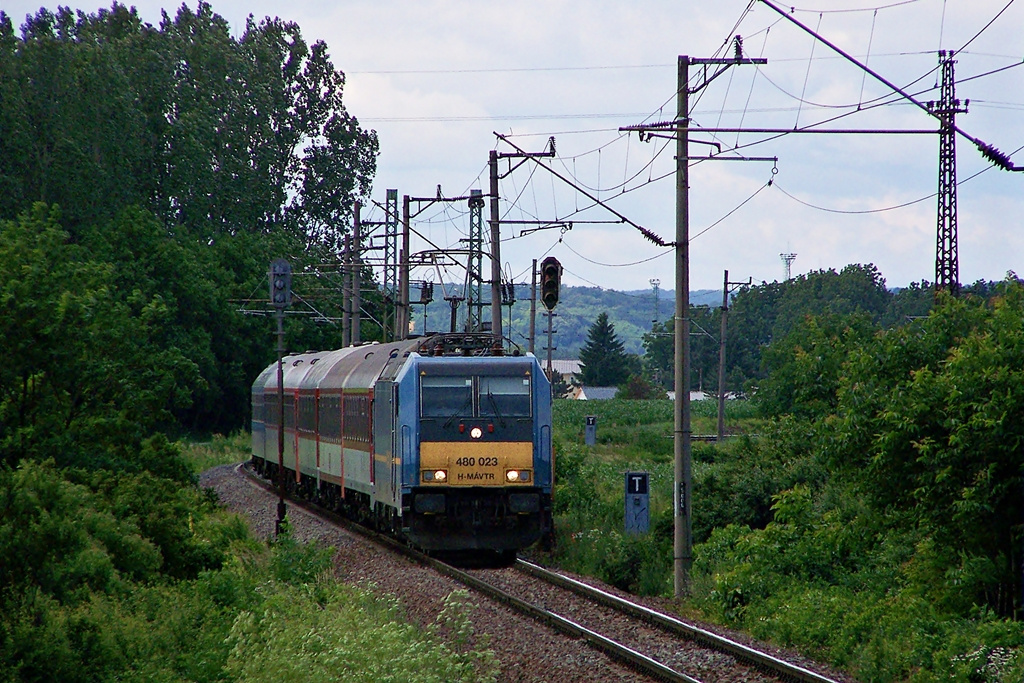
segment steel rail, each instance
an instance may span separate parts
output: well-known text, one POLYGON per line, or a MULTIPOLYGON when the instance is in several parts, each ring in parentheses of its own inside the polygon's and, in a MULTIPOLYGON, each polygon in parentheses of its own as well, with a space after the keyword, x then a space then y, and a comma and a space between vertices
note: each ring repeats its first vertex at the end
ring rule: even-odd
MULTIPOLYGON (((697 679, 673 669, 641 653, 555 613, 527 602, 466 572, 425 554, 389 536, 378 532, 304 499, 287 496, 292 503, 317 516, 324 518, 450 578, 524 615, 571 637, 583 639, 592 647, 648 676, 663 680, 684 683, 702 683, 697 679)), ((548 583, 564 588, 604 606, 741 660, 772 674, 801 683, 840 683, 835 680, 693 625, 643 606, 522 559, 517 559, 514 568, 548 583)), ((242 462, 237 467, 250 481, 271 493, 276 490, 242 462)))
POLYGON ((533 619, 547 624, 557 630, 575 638, 582 638, 591 646, 643 673, 663 680, 687 683, 701 683, 699 680, 670 668, 639 652, 555 613, 527 602, 468 573, 429 557, 423 556, 421 562, 491 598, 533 619))
MULTIPOLYGON (((703 683, 699 680, 670 668, 643 654, 564 617, 525 601, 470 574, 416 550, 391 537, 358 524, 309 501, 289 496, 289 500, 295 505, 315 515, 326 519, 404 556, 417 563, 430 568, 534 620, 545 624, 573 638, 582 638, 590 646, 644 674, 662 680, 681 683, 703 683)), ((254 484, 271 493, 275 492, 274 488, 241 462, 235 469, 242 473, 254 484)))
POLYGON ((709 631, 699 628, 675 618, 629 601, 597 588, 519 558, 515 564, 515 568, 542 580, 564 588, 608 607, 628 614, 636 618, 712 648, 732 655, 757 667, 802 683, 839 683, 834 680, 709 631))

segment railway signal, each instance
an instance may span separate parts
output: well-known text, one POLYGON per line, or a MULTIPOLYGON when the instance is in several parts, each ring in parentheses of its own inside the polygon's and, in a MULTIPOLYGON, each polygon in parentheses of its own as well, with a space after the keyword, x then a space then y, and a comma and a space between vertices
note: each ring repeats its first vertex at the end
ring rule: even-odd
POLYGON ((291 304, 292 294, 291 287, 292 273, 291 267, 288 261, 284 259, 276 259, 270 263, 269 277, 270 285, 270 301, 273 306, 278 309, 283 309, 287 307, 291 304))
MULTIPOLYGON (((283 357, 284 353, 284 309, 290 305, 292 296, 291 288, 292 272, 290 264, 286 259, 278 258, 270 262, 269 275, 270 304, 276 309, 275 314, 277 325, 277 393, 278 425, 284 425, 283 357)), ((277 518, 275 526, 275 536, 280 535, 284 527, 287 512, 284 497, 285 482, 284 477, 284 429, 279 427, 277 442, 278 464, 278 485, 279 499, 277 509, 277 518)))
POLYGON ((541 298, 544 305, 549 311, 555 307, 559 299, 560 279, 562 268, 559 262, 555 257, 549 256, 542 261, 541 268, 541 298))

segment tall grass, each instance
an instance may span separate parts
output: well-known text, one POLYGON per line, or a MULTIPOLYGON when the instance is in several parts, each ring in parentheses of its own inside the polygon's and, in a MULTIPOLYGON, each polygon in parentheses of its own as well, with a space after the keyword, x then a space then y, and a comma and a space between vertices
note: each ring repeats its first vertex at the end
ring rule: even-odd
POLYGON ((236 463, 250 458, 250 436, 248 432, 240 431, 226 437, 219 434, 214 434, 210 441, 202 442, 196 442, 182 441, 177 444, 193 473, 197 474, 219 465, 236 463))

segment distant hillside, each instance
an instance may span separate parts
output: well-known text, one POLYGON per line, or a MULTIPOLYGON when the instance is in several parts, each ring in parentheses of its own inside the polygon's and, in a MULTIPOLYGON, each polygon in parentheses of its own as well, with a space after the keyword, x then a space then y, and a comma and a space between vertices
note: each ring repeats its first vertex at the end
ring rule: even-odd
MULTIPOLYGON (((579 287, 563 286, 556 312, 553 357, 557 359, 575 359, 586 340, 588 330, 600 313, 606 311, 628 353, 643 354, 642 335, 650 330, 653 319, 661 321, 671 318, 674 310, 674 291, 660 290, 656 310, 653 290, 620 291, 593 287, 579 287)), ((525 349, 528 348, 530 297, 529 287, 516 287, 516 301, 512 307, 511 334, 505 333, 525 349)), ((432 331, 447 329, 450 318, 450 306, 440 298, 441 287, 435 286, 436 300, 427 307, 427 327, 432 331)), ((546 320, 543 307, 538 300, 536 326, 537 331, 536 354, 543 357, 546 353, 546 320)), ((691 291, 691 305, 719 306, 721 302, 721 291, 711 290, 691 291)), ((423 306, 413 305, 416 333, 423 330, 423 306)), ((458 321, 461 326, 465 320, 465 304, 458 309, 458 321)), ((504 325, 508 325, 508 307, 503 307, 504 325)), ((488 307, 484 314, 484 321, 491 320, 488 307)), ((416 299, 418 295, 415 291, 411 298, 416 299)))

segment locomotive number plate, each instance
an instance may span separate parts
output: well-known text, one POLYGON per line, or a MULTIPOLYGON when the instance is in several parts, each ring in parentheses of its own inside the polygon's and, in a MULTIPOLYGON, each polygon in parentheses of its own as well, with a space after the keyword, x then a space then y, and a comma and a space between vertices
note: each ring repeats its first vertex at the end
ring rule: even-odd
POLYGON ((533 448, 531 442, 476 443, 425 442, 421 444, 421 470, 442 469, 447 471, 446 484, 450 486, 507 486, 506 471, 510 469, 533 469, 533 448))
POLYGON ((502 475, 499 456, 461 456, 454 459, 451 475, 451 484, 495 484, 502 482, 502 475))

